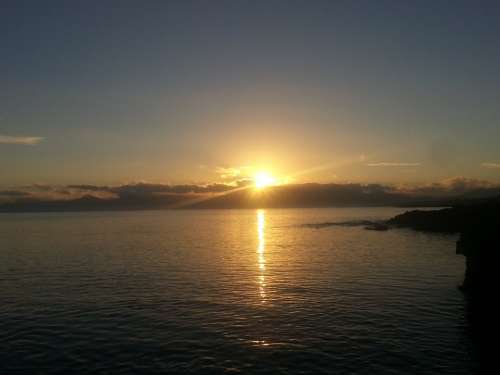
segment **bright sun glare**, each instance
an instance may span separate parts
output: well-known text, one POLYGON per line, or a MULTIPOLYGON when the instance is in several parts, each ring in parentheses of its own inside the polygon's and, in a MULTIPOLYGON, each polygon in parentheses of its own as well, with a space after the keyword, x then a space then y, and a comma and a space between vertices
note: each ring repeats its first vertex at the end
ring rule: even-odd
POLYGON ((255 174, 254 178, 254 182, 255 186, 257 189, 261 189, 271 185, 276 184, 277 181, 275 177, 266 172, 262 171, 255 174))

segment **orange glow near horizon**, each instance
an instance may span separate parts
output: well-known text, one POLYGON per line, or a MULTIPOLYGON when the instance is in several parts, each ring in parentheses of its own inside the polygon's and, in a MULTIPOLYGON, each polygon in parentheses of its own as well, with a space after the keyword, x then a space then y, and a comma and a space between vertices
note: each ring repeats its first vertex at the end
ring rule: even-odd
POLYGON ((254 182, 255 188, 260 189, 277 184, 277 179, 266 171, 260 171, 254 175, 254 182))

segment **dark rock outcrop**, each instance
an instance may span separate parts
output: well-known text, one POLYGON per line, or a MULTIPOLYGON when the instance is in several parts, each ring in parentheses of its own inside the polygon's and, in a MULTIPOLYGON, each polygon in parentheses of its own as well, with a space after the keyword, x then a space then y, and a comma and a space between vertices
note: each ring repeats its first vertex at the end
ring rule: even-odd
POLYGON ((464 281, 461 287, 465 292, 483 293, 494 285, 499 264, 500 252, 500 244, 499 221, 494 226, 493 223, 484 223, 483 225, 468 228, 462 231, 460 235, 460 239, 457 241, 456 252, 466 257, 466 269, 464 281))
POLYGON ((380 231, 387 231, 389 228, 389 226, 385 224, 381 223, 376 223, 369 225, 365 226, 366 231, 367 230, 380 231))
POLYGON ((499 260, 500 256, 500 196, 499 198, 438 210, 425 211, 419 210, 409 211, 390 219, 387 223, 392 226, 397 227, 411 228, 416 230, 447 233, 460 233, 460 238, 457 243, 457 253, 466 256, 466 273, 461 289, 477 300, 496 284, 496 271, 500 266, 499 260))

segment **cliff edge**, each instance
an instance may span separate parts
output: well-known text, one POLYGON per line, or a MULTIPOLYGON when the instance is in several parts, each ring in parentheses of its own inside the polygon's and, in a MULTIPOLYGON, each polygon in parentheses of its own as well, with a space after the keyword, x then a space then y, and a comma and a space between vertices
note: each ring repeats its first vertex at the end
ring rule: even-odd
POLYGON ((500 265, 499 261, 500 255, 500 197, 497 198, 438 210, 426 211, 418 210, 408 211, 389 220, 387 224, 394 227, 410 228, 422 231, 448 233, 459 233, 460 237, 456 246, 456 253, 466 256, 466 268, 465 277, 461 289, 476 298, 490 290, 496 281, 496 271, 500 265))

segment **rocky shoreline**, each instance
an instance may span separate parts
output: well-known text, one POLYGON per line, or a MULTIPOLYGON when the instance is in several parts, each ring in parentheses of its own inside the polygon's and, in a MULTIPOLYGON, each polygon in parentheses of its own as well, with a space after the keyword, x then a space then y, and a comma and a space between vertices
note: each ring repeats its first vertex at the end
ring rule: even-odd
POLYGON ((499 244, 500 218, 500 196, 499 198, 437 210, 427 211, 418 210, 408 211, 387 221, 388 225, 392 227, 409 228, 422 231, 448 233, 459 233, 460 237, 456 246, 456 253, 466 256, 466 269, 464 281, 460 289, 478 299, 495 281, 495 269, 499 263, 500 248, 499 244))

